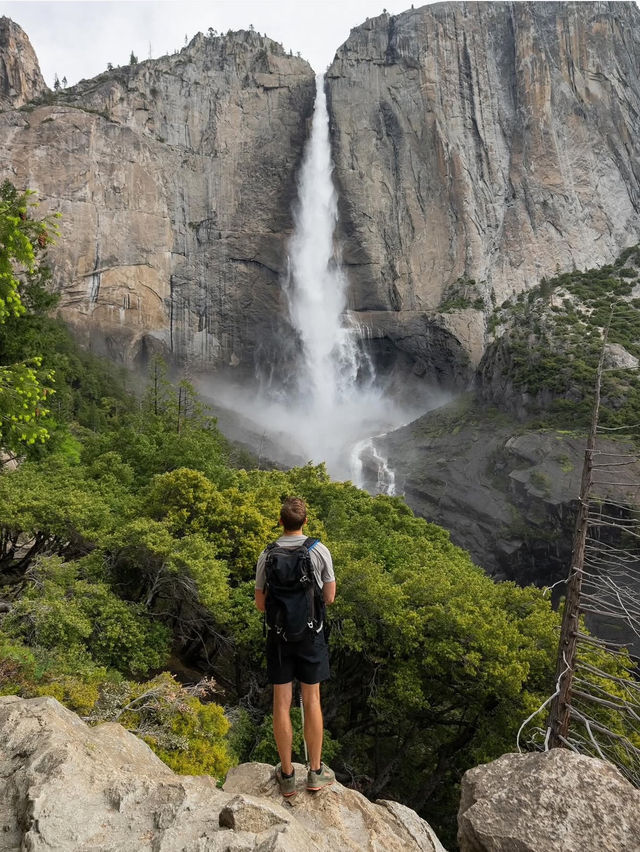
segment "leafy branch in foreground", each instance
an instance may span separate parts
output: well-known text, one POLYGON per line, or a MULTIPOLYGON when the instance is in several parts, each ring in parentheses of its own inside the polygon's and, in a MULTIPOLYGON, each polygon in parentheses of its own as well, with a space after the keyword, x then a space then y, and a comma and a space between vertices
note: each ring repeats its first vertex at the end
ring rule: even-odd
MULTIPOLYGON (((0 325, 24 315, 26 308, 21 297, 21 291, 25 280, 37 274, 39 253, 58 233, 52 219, 36 220, 30 216, 30 209, 35 206, 29 191, 21 193, 7 180, 0 187, 0 325)), ((37 441, 45 441, 49 436, 49 431, 40 419, 49 412, 45 405, 47 396, 54 391, 50 386, 53 376, 51 370, 42 370, 42 359, 36 356, 28 360, 16 363, 0 364, 0 447, 13 451, 37 441)))

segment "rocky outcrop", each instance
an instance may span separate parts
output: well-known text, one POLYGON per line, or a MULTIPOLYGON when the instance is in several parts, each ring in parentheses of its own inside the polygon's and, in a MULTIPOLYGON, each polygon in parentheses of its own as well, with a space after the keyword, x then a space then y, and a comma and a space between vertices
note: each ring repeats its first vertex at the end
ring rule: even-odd
MULTIPOLYGON (((585 447, 585 437, 558 430, 533 431, 497 409, 481 404, 470 393, 375 441, 395 473, 397 490, 417 514, 450 530, 452 541, 470 552, 475 562, 498 580, 515 580, 520 584, 550 585, 567 576, 585 447)), ((593 494, 606 505, 637 506, 637 484, 640 479, 640 462, 618 467, 614 484, 597 484, 612 478, 597 474, 593 494)), ((632 445, 622 441, 611 442, 601 438, 598 445, 600 452, 633 453, 632 445)), ((377 470, 370 470, 369 487, 374 490, 377 470)))
POLYGON ((640 847, 640 791, 627 782, 611 764, 563 749, 554 749, 545 753, 504 755, 494 762, 469 770, 463 778, 461 802, 458 816, 460 852, 605 852, 637 852, 640 847))
POLYGON ((49 90, 42 76, 37 58, 27 36, 21 27, 3 15, 0 19, 0 110, 20 106, 49 90))
POLYGON ((0 171, 21 187, 33 188, 42 202, 41 212, 61 211, 61 236, 50 254, 64 317, 93 348, 130 363, 159 348, 179 362, 188 362, 202 369, 225 366, 252 369, 256 349, 268 350, 283 312, 279 277, 285 266, 296 172, 301 158, 315 91, 314 73, 306 61, 287 55, 280 45, 254 32, 240 32, 218 37, 198 35, 178 54, 117 69, 0 115, 0 171))
POLYGON ((290 852, 370 849, 374 852, 445 852, 428 825, 409 809, 394 802, 370 803, 360 794, 337 783, 316 795, 301 789, 293 801, 282 799, 273 776, 273 768, 262 764, 246 764, 231 771, 222 791, 212 776, 176 776, 144 743, 117 724, 109 723, 91 728, 52 698, 21 699, 11 695, 0 700, 0 852, 54 849, 58 852, 119 852, 128 848, 137 852, 248 852, 252 850, 290 852))
POLYGON ((420 363, 413 335, 403 333, 404 325, 420 317, 424 323, 447 328, 477 365, 484 346, 484 315, 496 303, 537 283, 543 275, 610 262, 622 247, 636 242, 640 221, 640 172, 635 143, 640 133, 640 13, 633 2, 492 3, 436 3, 395 16, 384 14, 355 28, 329 68, 327 79, 341 217, 341 234, 351 287, 351 307, 362 315, 373 339, 388 341, 420 363))

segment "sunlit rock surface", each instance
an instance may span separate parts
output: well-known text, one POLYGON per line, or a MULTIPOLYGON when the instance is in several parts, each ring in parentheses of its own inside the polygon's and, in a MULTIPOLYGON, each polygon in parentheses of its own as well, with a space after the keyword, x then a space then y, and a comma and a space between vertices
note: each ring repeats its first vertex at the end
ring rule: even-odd
POLYGON ((327 73, 344 255, 351 283, 351 306, 362 315, 373 340, 388 340, 422 364, 413 334, 404 331, 419 315, 450 330, 476 365, 484 347, 484 315, 510 295, 534 285, 544 275, 611 262, 623 247, 637 242, 640 223, 640 166, 636 144, 640 133, 640 12, 634 2, 430 4, 395 16, 384 14, 354 28, 327 73))
POLYGON ((0 19, 0 109, 20 106, 47 91, 47 86, 42 76, 37 58, 27 36, 21 27, 3 15, 0 19))
POLYGON ((547 753, 507 754, 495 761, 468 771, 463 778, 461 802, 458 816, 460 852, 579 852, 637 852, 640 847, 640 791, 627 782, 611 764, 563 749, 554 749, 547 753))
MULTIPOLYGON (((467 381, 485 349, 485 316, 508 295, 536 284, 542 275, 610 262, 622 247, 638 241, 640 191, 636 141, 640 132, 640 13, 634 3, 439 3, 371 19, 354 29, 327 73, 336 182, 340 198, 339 235, 349 279, 349 300, 375 358, 385 370, 390 364, 458 386, 467 381)), ((291 228, 295 186, 313 102, 314 76, 310 66, 254 31, 196 38, 177 54, 120 68, 55 94, 46 89, 27 38, 6 18, 0 33, 0 170, 21 187, 31 185, 44 201, 42 209, 62 211, 62 238, 52 253, 64 315, 94 347, 131 363, 158 349, 199 369, 225 366, 253 373, 254 364, 270 362, 281 343, 286 310, 280 286, 291 228)))
MULTIPOLYGON (((268 349, 283 310, 279 277, 285 265, 295 183, 315 91, 314 72, 304 60, 286 54, 278 44, 252 31, 221 36, 197 36, 180 53, 116 69, 25 106, 27 92, 11 101, 22 108, 0 111, 0 170, 20 188, 32 187, 42 202, 39 212, 61 211, 61 237, 50 253, 63 316, 93 348, 130 363, 158 350, 197 367, 226 366, 252 371, 256 350, 268 349)), ((14 50, 5 37, 0 52, 3 58, 14 50)), ((33 56, 25 37, 22 55, 33 56)), ((25 65, 18 76, 29 76, 25 65)))
MULTIPOLYGON (((445 852, 428 825, 411 810, 393 802, 370 803, 364 796, 337 783, 319 793, 309 793, 301 786, 293 802, 282 799, 273 776, 273 768, 262 764, 245 764, 232 770, 223 790, 216 788, 216 780, 208 776, 178 776, 156 757, 146 744, 117 724, 109 723, 90 728, 53 698, 22 699, 13 696, 0 698, 0 852, 55 850, 59 852, 121 852, 128 849, 138 852, 247 852, 257 850, 332 852, 336 850, 383 852, 445 852)), ((298 776, 303 780, 303 766, 298 766, 298 776)))

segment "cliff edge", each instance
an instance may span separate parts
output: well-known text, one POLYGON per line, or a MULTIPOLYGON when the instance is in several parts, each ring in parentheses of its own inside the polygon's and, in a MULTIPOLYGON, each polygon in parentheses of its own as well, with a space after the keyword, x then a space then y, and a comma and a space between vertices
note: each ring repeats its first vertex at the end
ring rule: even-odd
MULTIPOLYGON (((25 84, 0 113, 0 169, 20 189, 35 189, 42 213, 61 212, 61 237, 49 252, 63 317, 94 351, 132 365, 159 350, 171 360, 204 369, 231 367, 253 373, 256 350, 267 349, 275 338, 284 303, 279 278, 286 265, 286 244, 292 228, 291 209, 296 193, 295 176, 300 162, 315 93, 315 74, 306 61, 287 54, 279 44, 252 31, 240 31, 221 36, 199 34, 179 53, 110 70, 71 88, 53 92, 25 84)), ((23 33, 22 50, 15 52, 12 41, 0 43, 0 55, 15 62, 11 80, 28 79, 35 57, 23 33)), ((23 32, 9 21, 8 33, 23 32)))
POLYGON ((273 776, 273 767, 262 764, 244 764, 230 771, 223 789, 219 789, 214 778, 207 776, 178 776, 161 761, 146 744, 120 726, 111 722, 91 728, 52 698, 21 699, 11 695, 0 699, 0 852, 54 849, 58 852, 117 852, 121 850, 176 852, 243 852, 254 850, 286 852, 370 849, 374 852, 445 852, 428 825, 409 809, 395 802, 373 803, 338 783, 316 795, 301 789, 291 804, 281 797, 273 776))
POLYGON ((46 84, 42 75, 36 55, 26 34, 21 27, 3 15, 0 19, 0 109, 16 108, 48 91, 46 84))

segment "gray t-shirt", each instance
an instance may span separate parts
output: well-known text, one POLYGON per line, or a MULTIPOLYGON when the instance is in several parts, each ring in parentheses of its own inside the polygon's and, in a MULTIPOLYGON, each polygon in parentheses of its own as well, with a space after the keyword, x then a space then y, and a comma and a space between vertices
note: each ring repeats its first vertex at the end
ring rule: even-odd
MULTIPOLYGON (((325 583, 336 581, 330 552, 324 544, 318 542, 311 551, 310 556, 316 580, 321 589, 325 583)), ((256 570, 256 581, 255 586, 257 590, 264 590, 266 580, 265 575, 265 567, 266 551, 263 551, 258 558, 256 570)), ((303 534, 297 535, 282 535, 277 540, 278 545, 284 547, 295 547, 303 544, 307 537, 303 534)))

